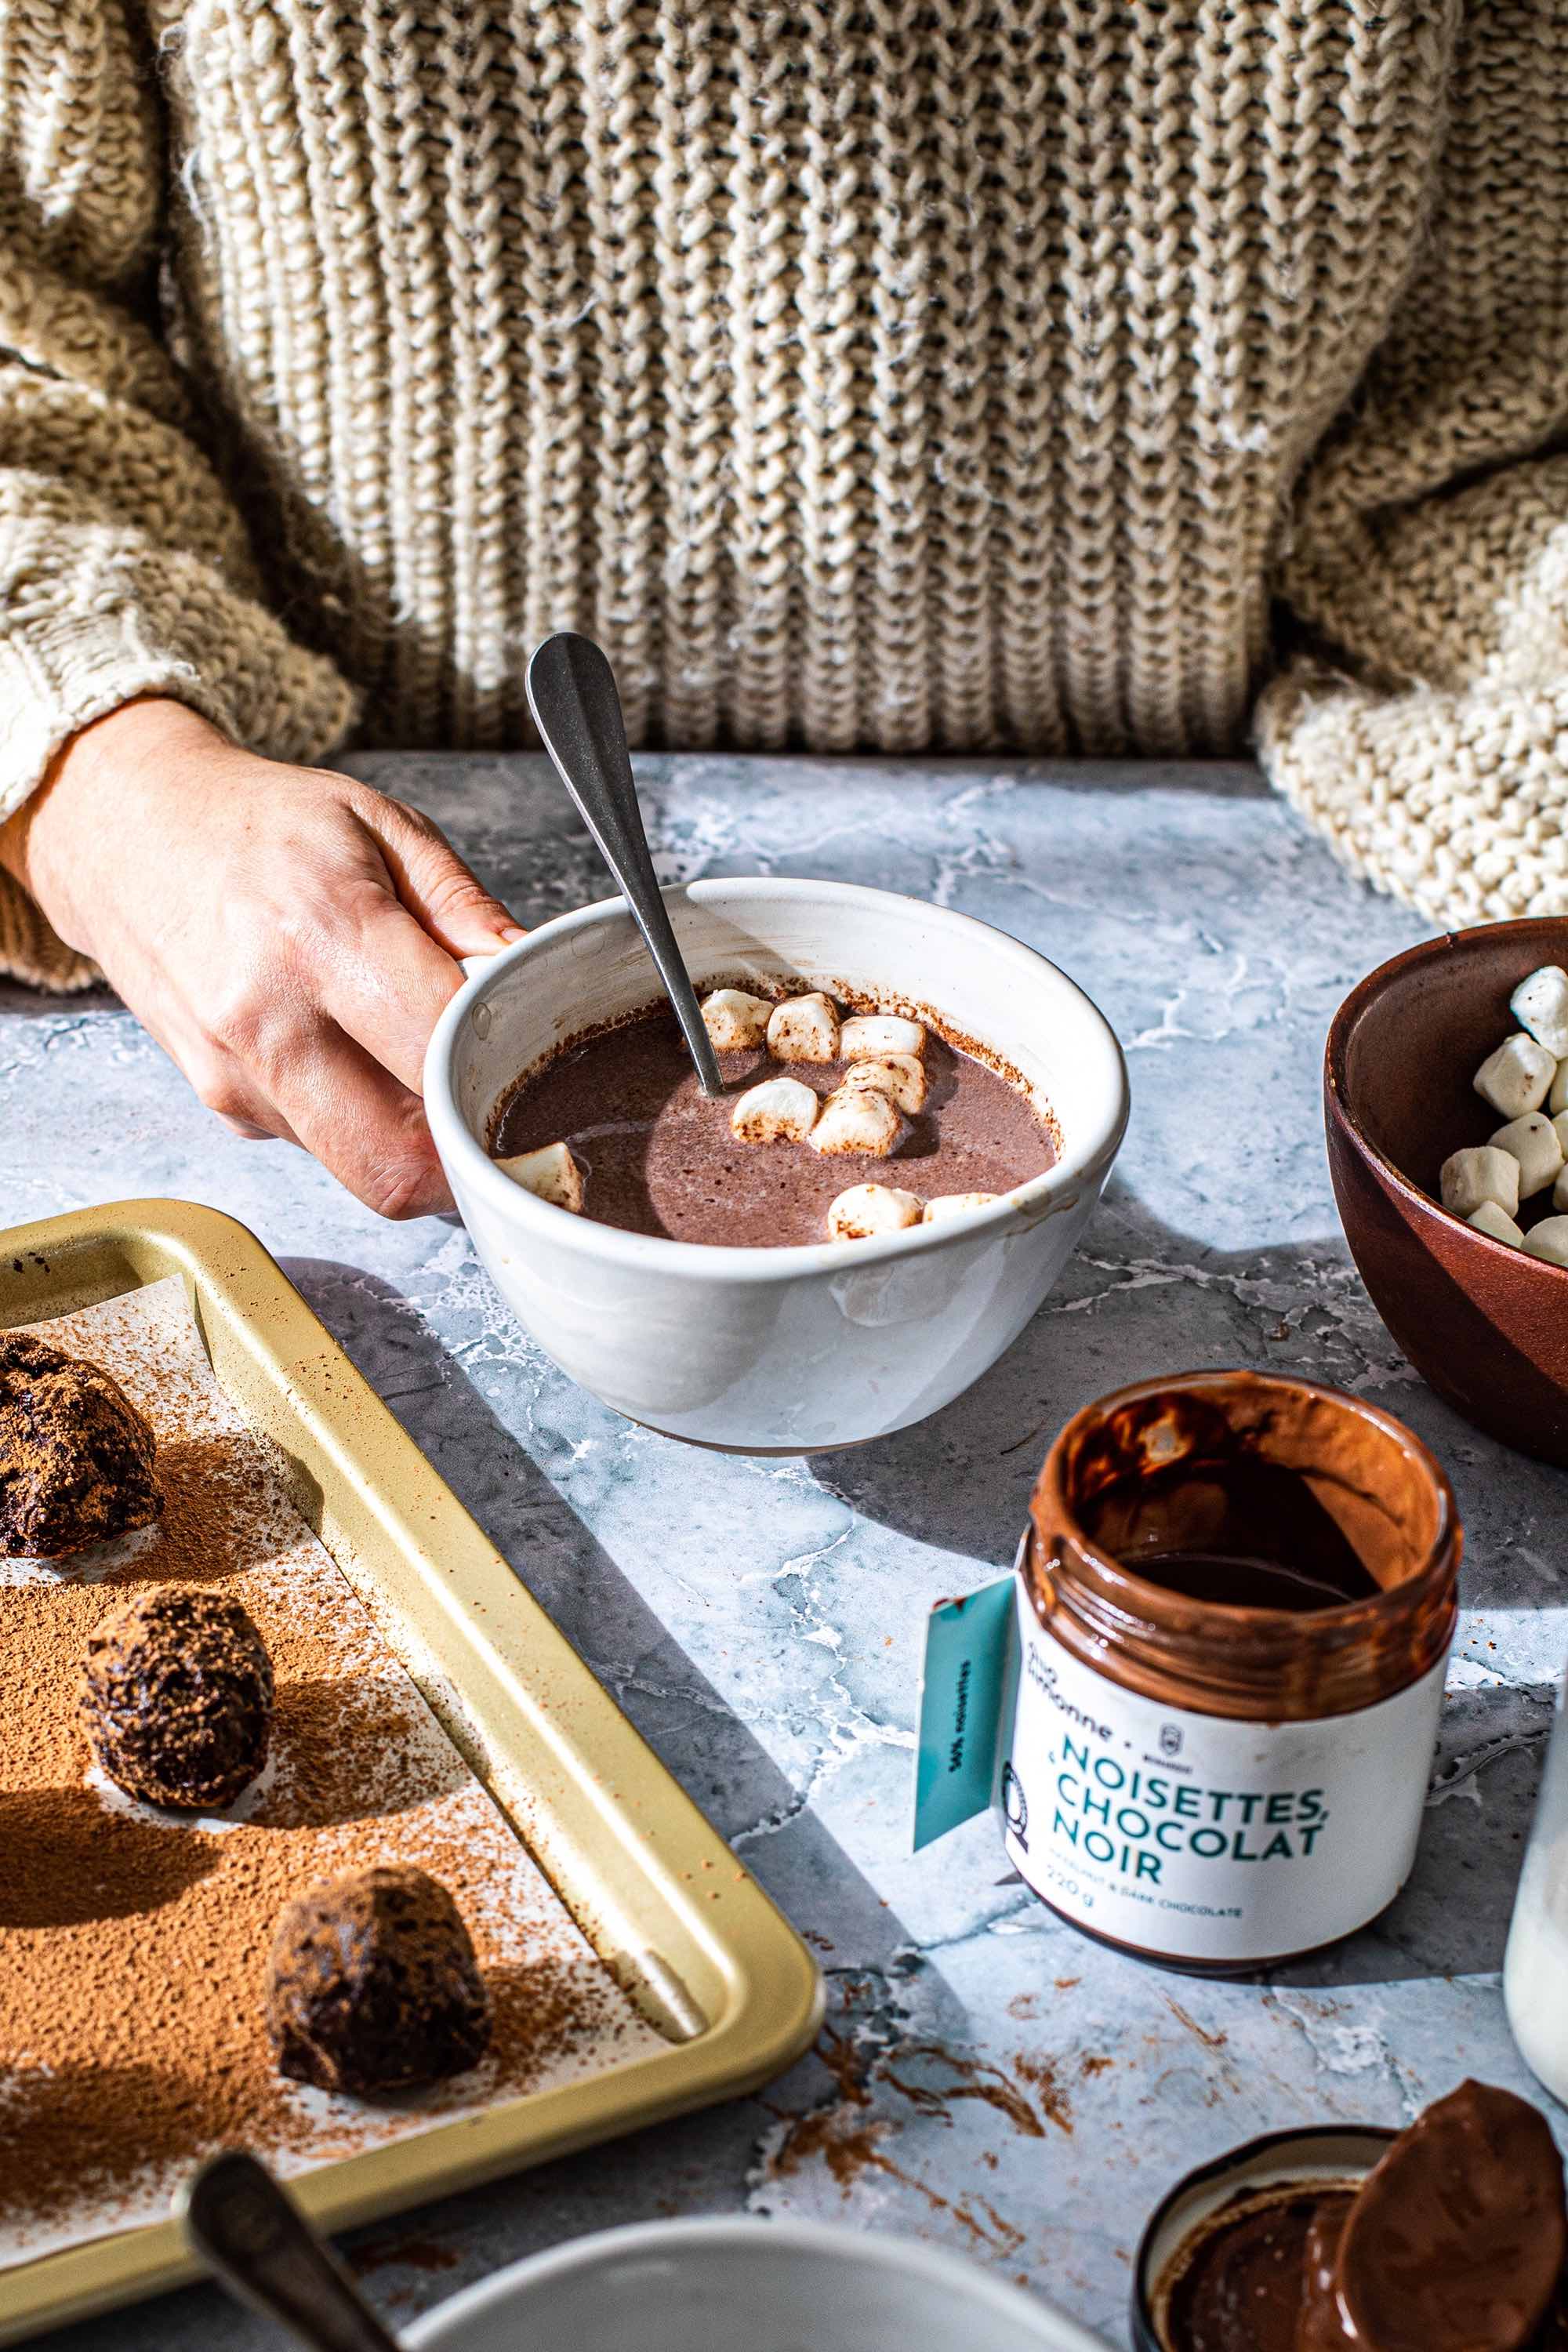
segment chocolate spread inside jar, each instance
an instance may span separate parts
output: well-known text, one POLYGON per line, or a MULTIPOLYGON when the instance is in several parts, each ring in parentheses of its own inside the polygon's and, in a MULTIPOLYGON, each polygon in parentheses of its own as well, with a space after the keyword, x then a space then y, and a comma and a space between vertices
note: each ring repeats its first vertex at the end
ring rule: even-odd
POLYGON ((1455 1615, 1460 1535, 1447 1479, 1422 1444, 1391 1415, 1321 1386, 1248 1372, 1201 1373, 1123 1390, 1084 1410, 1063 1430, 1041 1471, 1020 1564, 1018 1615, 1023 1665, 1003 1787, 1009 1853, 1023 1876, 1058 1911, 1099 1937, 1164 1964, 1221 1974, 1256 1969, 1331 1943, 1373 1918, 1397 1893, 1414 1858, 1455 1615))

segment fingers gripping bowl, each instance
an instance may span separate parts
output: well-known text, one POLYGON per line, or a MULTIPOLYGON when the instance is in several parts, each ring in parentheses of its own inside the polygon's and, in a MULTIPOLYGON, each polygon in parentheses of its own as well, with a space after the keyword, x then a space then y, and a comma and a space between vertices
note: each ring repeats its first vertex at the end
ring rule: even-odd
POLYGON ((669 1434, 742 1451, 802 1452, 875 1438, 936 1412, 987 1370, 1033 1316, 1079 1240, 1110 1171, 1126 1125, 1128 1081, 1113 1033, 1089 1000, 1045 958, 985 924, 907 898, 841 883, 758 878, 702 881, 665 893, 683 957, 700 985, 795 981, 950 1024, 1012 1065, 1060 1133, 1057 1160, 1044 1174, 963 1220, 858 1241, 762 1249, 700 1244, 620 1231, 552 1207, 513 1184, 485 1149, 493 1110, 515 1080, 571 1036, 647 1006, 655 992, 645 947, 618 898, 556 919, 474 971, 438 1023, 426 1059, 426 1098, 432 1131, 454 1195, 486 1268, 525 1328, 569 1374, 614 1409, 669 1434))

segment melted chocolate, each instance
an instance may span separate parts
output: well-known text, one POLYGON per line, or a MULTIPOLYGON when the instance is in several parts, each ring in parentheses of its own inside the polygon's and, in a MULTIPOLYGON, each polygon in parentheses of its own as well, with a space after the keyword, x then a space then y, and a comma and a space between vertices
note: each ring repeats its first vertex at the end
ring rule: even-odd
POLYGON ((1545 2120, 1532 2105, 1507 2092, 1468 2080, 1399 2136, 1357 2189, 1299 2187, 1239 2196, 1216 2212, 1179 2252, 1162 2288, 1161 2336, 1169 2352, 1560 2352, 1563 2340, 1563 2267, 1568 2250, 1562 2161, 1545 2120))
POLYGON ((1166 2305, 1165 2331, 1175 2352, 1295 2352, 1305 2297, 1309 2243, 1321 2222, 1341 2221, 1352 2203, 1351 2190, 1298 2191, 1265 2202, 1245 2198, 1232 2221, 1208 2233, 1185 2262, 1166 2305))
POLYGON ((1511 2093, 1468 2081, 1403 2132, 1363 2185, 1347 2221, 1335 2268, 1338 2294, 1353 2330, 1346 2338, 1382 2352, 1520 2352, 1545 2317, 1568 2250, 1562 2160, 1543 2116, 1511 2093))
POLYGON ((672 1013, 659 1009, 584 1039, 525 1077, 502 1107, 490 1144, 496 1156, 508 1157, 564 1139, 586 1174, 586 1215, 629 1232, 708 1244, 766 1246, 820 1242, 830 1202, 849 1185, 872 1182, 914 1191, 922 1197, 972 1192, 1003 1192, 1049 1168, 1055 1157, 1049 1132, 1025 1096, 995 1072, 931 1034, 926 1046, 927 1102, 893 1156, 884 1159, 817 1155, 805 1144, 746 1145, 734 1139, 728 1121, 733 1097, 763 1079, 787 1075, 826 1095, 843 1079, 846 1065, 777 1064, 762 1048, 719 1055, 728 1098, 713 1102, 702 1093, 672 1013))

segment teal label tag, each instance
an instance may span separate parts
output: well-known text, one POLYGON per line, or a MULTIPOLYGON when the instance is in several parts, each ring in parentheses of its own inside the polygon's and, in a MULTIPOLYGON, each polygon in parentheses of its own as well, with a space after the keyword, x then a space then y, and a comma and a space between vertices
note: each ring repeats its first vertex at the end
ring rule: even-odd
POLYGON ((1016 1645, 1016 1579, 1011 1572, 963 1599, 941 1602, 931 1611, 928 1622, 920 1714, 912 1851, 918 1851, 993 1803, 999 1732, 1016 1645))

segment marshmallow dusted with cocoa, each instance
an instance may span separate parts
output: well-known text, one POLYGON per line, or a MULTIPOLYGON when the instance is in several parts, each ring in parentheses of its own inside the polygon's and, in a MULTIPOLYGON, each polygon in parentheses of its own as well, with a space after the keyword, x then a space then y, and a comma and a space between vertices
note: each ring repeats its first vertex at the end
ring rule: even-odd
POLYGON ((781 1077, 763 1081, 740 1096, 732 1107, 730 1122, 732 1133, 742 1142, 756 1144, 808 1140, 819 1118, 820 1099, 813 1088, 801 1080, 781 1077))
POLYGON ((891 1156, 905 1134, 905 1121, 889 1096, 871 1088, 857 1089, 844 1085, 827 1096, 808 1138, 812 1149, 825 1155, 857 1155, 877 1158, 891 1156))
POLYGON ((923 1204, 919 1195, 910 1192, 872 1182, 850 1187, 837 1196, 828 1209, 826 1223, 829 1238, 839 1241, 870 1238, 915 1226, 921 1223, 923 1204))
POLYGON ((731 987, 712 992, 702 1002, 700 1009, 707 1032, 716 1052, 756 1049, 763 1044, 773 1006, 770 1001, 731 987))
POLYGON ((516 1183, 537 1197, 578 1215, 585 1213, 585 1193, 583 1173, 566 1143, 555 1142, 540 1149, 498 1160, 496 1164, 516 1183))
POLYGON ((889 1055, 923 1056, 927 1034, 921 1024, 903 1017, 885 1014, 856 1014, 842 1023, 840 1057, 849 1064, 889 1055))
POLYGON ((842 1085, 850 1091, 869 1089, 886 1094, 904 1114, 917 1115, 924 1107, 928 1088, 923 1063, 912 1054, 891 1054, 849 1064, 842 1085))
POLYGON ((781 1002, 773 1008, 766 1024, 766 1045, 772 1058, 787 1063, 831 1064, 839 1058, 840 1029, 838 1012, 832 999, 823 992, 815 992, 781 1002))
POLYGON ((993 1203, 1000 1195, 986 1192, 970 1192, 933 1197, 925 1202, 923 1221, 927 1223, 938 1224, 954 1222, 993 1203))

